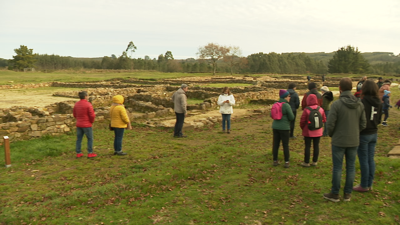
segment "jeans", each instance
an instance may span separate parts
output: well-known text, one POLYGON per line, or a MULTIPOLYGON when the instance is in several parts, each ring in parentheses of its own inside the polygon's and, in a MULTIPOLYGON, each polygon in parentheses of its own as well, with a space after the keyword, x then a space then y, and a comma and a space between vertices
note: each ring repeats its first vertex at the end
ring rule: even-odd
POLYGON ((361 187, 366 188, 371 187, 373 183, 375 170, 375 165, 374 158, 375 148, 377 141, 377 133, 373 134, 367 135, 360 135, 360 144, 357 151, 360 165, 361 173, 361 184, 360 182, 361 187))
POLYGON ((231 120, 230 122, 231 114, 222 114, 222 129, 225 130, 225 121, 227 125, 227 130, 231 130, 230 129, 231 120))
POLYGON ((282 143, 284 152, 284 158, 285 162, 289 162, 290 155, 289 150, 289 135, 290 131, 288 130, 281 130, 273 129, 273 151, 272 149, 273 157, 273 161, 277 161, 278 159, 278 154, 280 142, 282 139, 282 143))
POLYGON ((115 136, 114 141, 114 150, 115 152, 119 152, 122 151, 122 144, 123 136, 125 129, 126 128, 114 128, 114 132, 115 136))
POLYGON ((177 113, 175 112, 176 117, 176 121, 174 129, 174 136, 183 136, 182 130, 184 122, 185 116, 185 114, 183 113, 177 113))
POLYGON ((76 148, 76 152, 77 154, 82 153, 81 150, 81 146, 82 140, 84 135, 86 135, 88 141, 87 142, 87 147, 88 153, 93 153, 93 132, 92 127, 83 128, 79 127, 77 127, 77 135, 76 148))
POLYGON ((293 137, 294 135, 295 122, 296 118, 297 112, 296 110, 292 110, 293 114, 294 114, 294 118, 290 123, 290 137, 293 137))
POLYGON ((353 184, 355 176, 355 160, 358 146, 352 147, 340 147, 332 145, 332 159, 333 163, 332 182, 332 186, 331 193, 335 194, 339 194, 340 188, 341 178, 342 172, 343 158, 346 157, 346 179, 344 189, 344 193, 352 193, 353 184))
POLYGON ((313 150, 314 148, 313 155, 313 162, 317 162, 318 161, 319 151, 319 147, 320 137, 304 137, 305 143, 305 149, 304 162, 306 163, 310 163, 310 155, 311 143, 313 140, 313 150))
POLYGON ((382 121, 387 121, 387 120, 389 116, 389 109, 383 109, 382 113, 384 116, 384 120, 382 121))
MULTIPOLYGON (((326 126, 327 120, 326 121, 324 124, 323 136, 328 136, 327 131, 327 127, 326 126)), ((325 110, 326 119, 328 118, 329 112, 329 110, 327 110, 326 112, 325 110)))

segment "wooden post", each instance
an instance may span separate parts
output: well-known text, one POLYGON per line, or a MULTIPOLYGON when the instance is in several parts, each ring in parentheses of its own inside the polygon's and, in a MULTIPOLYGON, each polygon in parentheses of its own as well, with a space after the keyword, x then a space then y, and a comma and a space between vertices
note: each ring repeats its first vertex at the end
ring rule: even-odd
POLYGON ((7 168, 10 167, 11 167, 10 150, 10 148, 9 137, 7 136, 2 137, 4 138, 4 142, 5 158, 5 163, 7 168))

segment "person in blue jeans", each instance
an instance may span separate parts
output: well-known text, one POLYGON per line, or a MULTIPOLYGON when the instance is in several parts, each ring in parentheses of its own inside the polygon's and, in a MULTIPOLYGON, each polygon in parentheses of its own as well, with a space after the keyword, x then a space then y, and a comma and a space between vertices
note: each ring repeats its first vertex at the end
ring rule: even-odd
POLYGON ((371 190, 374 178, 375 168, 374 153, 375 155, 375 147, 377 142, 377 138, 378 126, 381 122, 382 104, 378 94, 378 85, 371 80, 366 80, 363 85, 361 90, 362 94, 361 98, 363 103, 367 120, 366 128, 360 132, 360 142, 357 151, 358 156, 360 165, 361 175, 361 183, 353 188, 354 191, 362 192, 366 192, 371 190))
POLYGON ((220 107, 220 112, 222 115, 222 131, 224 134, 225 130, 225 123, 226 125, 228 135, 230 133, 231 125, 231 121, 230 119, 233 112, 233 107, 231 106, 235 105, 235 99, 228 87, 224 87, 222 93, 219 97, 217 103, 220 107))
POLYGON ((352 87, 352 80, 349 78, 341 78, 339 85, 340 95, 339 100, 332 103, 327 122, 327 128, 328 134, 332 139, 332 161, 333 165, 332 176, 332 185, 330 193, 323 194, 323 197, 328 200, 339 203, 340 199, 339 195, 343 162, 343 158, 346 157, 346 180, 344 188, 344 201, 350 201, 353 188, 353 184, 355 176, 355 162, 357 151, 359 144, 360 131, 364 130, 366 126, 366 120, 364 106, 359 98, 357 98, 351 93, 352 87))

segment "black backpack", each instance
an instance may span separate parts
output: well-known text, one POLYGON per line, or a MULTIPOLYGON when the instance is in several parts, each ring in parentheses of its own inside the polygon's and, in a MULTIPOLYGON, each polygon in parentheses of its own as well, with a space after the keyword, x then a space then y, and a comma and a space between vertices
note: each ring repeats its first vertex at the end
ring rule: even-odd
POLYGON ((315 130, 319 129, 323 127, 322 116, 320 112, 319 111, 320 107, 319 106, 315 109, 313 109, 309 107, 305 107, 310 110, 309 118, 308 123, 308 129, 311 130, 315 130))

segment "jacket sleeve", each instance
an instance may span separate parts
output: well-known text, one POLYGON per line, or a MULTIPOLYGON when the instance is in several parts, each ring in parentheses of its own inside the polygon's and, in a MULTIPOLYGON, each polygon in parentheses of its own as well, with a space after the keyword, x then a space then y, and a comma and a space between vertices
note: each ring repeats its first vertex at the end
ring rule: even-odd
POLYGON ((307 98, 307 94, 308 93, 304 94, 301 105, 303 111, 307 106, 306 99, 307 98))
POLYGON ((123 107, 125 106, 119 106, 119 112, 118 112, 120 115, 121 120, 126 124, 128 124, 130 121, 125 108, 123 107))
POLYGON ((295 108, 298 109, 300 105, 299 95, 296 93, 295 96, 295 108))
POLYGON ((223 101, 221 94, 218 99, 217 104, 221 106, 224 104, 223 101))
POLYGON ((235 99, 233 95, 230 95, 229 105, 231 106, 235 105, 235 99))
POLYGON ((304 109, 300 120, 300 128, 303 129, 307 124, 308 110, 306 109, 305 111, 304 109))
POLYGON ((91 104, 92 103, 87 103, 89 104, 88 111, 89 122, 93 124, 95 119, 95 113, 91 104))
POLYGON ((360 122, 360 132, 366 128, 366 124, 367 124, 366 120, 366 116, 364 108, 364 106, 361 102, 360 106, 361 104, 362 113, 361 111, 360 122))
POLYGON ((294 120, 294 115, 292 111, 291 106, 287 103, 285 103, 281 106, 285 108, 281 110, 283 111, 282 113, 287 115, 288 120, 290 121, 294 120))
POLYGON ((335 129, 335 125, 337 120, 337 109, 336 104, 332 104, 331 108, 329 112, 328 119, 326 124, 327 130, 329 136, 332 137, 333 133, 335 129))
POLYGON ((186 114, 187 112, 187 99, 186 95, 182 94, 180 96, 180 100, 183 113, 186 114))

